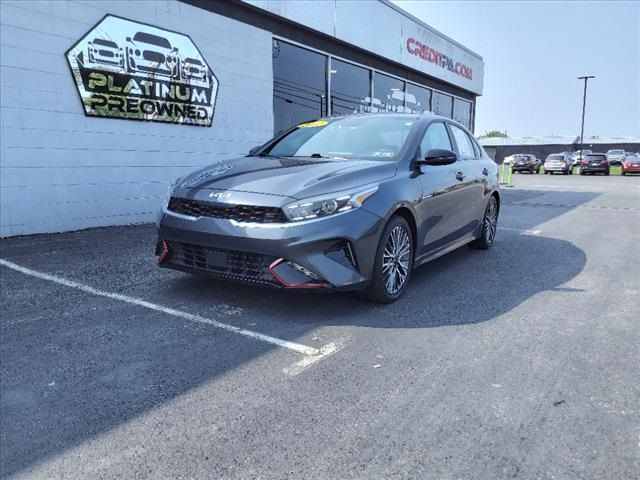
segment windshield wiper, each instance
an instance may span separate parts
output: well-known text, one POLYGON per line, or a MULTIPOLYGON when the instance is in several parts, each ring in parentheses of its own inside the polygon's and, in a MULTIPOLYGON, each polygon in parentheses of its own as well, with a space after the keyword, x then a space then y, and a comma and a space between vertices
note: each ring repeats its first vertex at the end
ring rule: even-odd
POLYGON ((334 159, 343 160, 347 159, 345 157, 330 155, 325 155, 318 153, 313 153, 310 155, 298 155, 290 157, 288 158, 303 158, 324 159, 334 159))

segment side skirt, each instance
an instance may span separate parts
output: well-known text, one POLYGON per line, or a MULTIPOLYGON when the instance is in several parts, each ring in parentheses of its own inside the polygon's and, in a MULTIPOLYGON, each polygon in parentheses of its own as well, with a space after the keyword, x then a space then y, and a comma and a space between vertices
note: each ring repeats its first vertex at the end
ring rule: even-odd
POLYGON ((477 235, 474 233, 470 233, 454 241, 447 245, 441 248, 436 251, 427 253, 418 258, 415 259, 414 264, 414 269, 424 264, 442 256, 450 252, 463 246, 476 239, 477 235))

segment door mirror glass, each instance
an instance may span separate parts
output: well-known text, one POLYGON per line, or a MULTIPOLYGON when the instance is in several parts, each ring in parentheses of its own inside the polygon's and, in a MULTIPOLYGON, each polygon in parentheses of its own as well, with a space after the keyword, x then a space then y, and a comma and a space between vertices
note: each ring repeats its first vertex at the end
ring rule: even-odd
POLYGON ((253 156, 255 154, 260 150, 260 146, 256 146, 250 149, 248 154, 249 156, 253 156))

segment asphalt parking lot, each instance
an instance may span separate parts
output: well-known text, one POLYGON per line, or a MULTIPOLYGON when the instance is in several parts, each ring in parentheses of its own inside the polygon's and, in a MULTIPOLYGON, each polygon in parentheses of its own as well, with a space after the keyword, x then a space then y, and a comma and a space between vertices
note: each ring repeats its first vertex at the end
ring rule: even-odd
POLYGON ((1 466, 1 478, 368 479, 638 479, 640 472, 640 177, 601 177, 516 175, 514 188, 503 190, 503 204, 495 247, 487 253, 463 248, 418 269, 404 298, 388 307, 370 304, 353 295, 298 294, 229 284, 156 268, 153 262, 154 227, 145 225, 1 240, 1 466))

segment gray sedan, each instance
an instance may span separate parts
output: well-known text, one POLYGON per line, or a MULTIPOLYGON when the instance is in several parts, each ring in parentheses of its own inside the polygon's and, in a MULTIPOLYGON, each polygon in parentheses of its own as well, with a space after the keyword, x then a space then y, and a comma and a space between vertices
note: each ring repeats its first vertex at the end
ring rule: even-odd
POLYGON ((157 262, 162 267, 210 275, 217 278, 288 289, 328 290, 363 290, 370 300, 385 303, 396 301, 404 291, 414 268, 466 244, 483 250, 493 246, 500 206, 497 167, 466 129, 452 120, 434 115, 370 114, 322 119, 300 124, 252 151, 248 156, 219 162, 178 180, 170 190, 158 221, 157 262))

